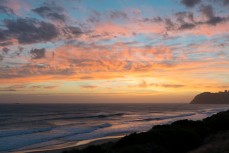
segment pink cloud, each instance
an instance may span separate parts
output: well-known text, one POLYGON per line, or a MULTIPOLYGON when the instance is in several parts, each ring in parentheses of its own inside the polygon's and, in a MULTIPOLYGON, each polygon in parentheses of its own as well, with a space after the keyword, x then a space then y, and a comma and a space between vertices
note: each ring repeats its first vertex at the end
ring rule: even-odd
POLYGON ((31 9, 31 5, 25 1, 23 0, 6 0, 6 4, 5 5, 13 10, 17 15, 20 15, 26 12, 23 11, 29 11, 31 9))

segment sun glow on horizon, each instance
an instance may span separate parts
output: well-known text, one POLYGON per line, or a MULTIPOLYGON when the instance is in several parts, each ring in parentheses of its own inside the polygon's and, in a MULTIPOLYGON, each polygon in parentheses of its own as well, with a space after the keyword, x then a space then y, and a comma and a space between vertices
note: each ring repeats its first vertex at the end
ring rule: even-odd
POLYGON ((61 95, 72 102, 119 102, 123 101, 144 102, 189 102, 191 97, 200 92, 207 91, 215 92, 222 91, 229 88, 229 17, 228 4, 224 6, 222 0, 215 2, 203 2, 190 4, 180 0, 146 1, 142 2, 136 1, 121 1, 101 0, 101 6, 91 1, 60 1, 45 2, 45 0, 37 1, 28 0, 8 1, 3 0, 0 5, 0 94, 1 102, 15 102, 20 96, 24 96, 24 102, 30 102, 33 95, 41 96, 42 101, 48 101, 55 102, 61 95), (66 98, 68 94, 71 98, 66 98))

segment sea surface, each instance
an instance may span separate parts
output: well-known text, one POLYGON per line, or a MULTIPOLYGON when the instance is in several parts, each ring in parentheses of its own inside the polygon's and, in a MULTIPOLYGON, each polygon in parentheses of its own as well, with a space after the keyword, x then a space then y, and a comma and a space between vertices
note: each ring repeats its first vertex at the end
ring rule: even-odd
POLYGON ((0 152, 18 152, 16 151, 26 152, 26 150, 32 150, 53 149, 61 146, 67 147, 86 140, 91 140, 124 135, 134 132, 146 131, 152 128, 152 126, 162 124, 167 124, 177 120, 184 119, 199 120, 215 114, 215 113, 229 109, 229 105, 202 105, 180 104, 0 104, 0 152))

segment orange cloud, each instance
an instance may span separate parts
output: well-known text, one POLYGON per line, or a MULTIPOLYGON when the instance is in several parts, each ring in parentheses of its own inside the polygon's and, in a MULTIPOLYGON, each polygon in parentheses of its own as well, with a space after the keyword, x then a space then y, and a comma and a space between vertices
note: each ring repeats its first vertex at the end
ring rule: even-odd
MULTIPOLYGON (((121 93, 120 88, 123 88, 123 93, 127 93, 129 91, 136 92, 137 88, 146 88, 143 92, 154 89, 171 91, 173 89, 181 92, 181 87, 183 91, 190 90, 196 90, 209 89, 205 86, 211 86, 211 89, 218 90, 227 85, 221 83, 226 82, 220 77, 227 74, 229 62, 221 59, 205 59, 194 61, 186 59, 176 61, 178 57, 174 56, 174 50, 168 46, 140 47, 135 47, 122 43, 116 43, 108 46, 101 46, 93 44, 89 45, 78 45, 80 46, 69 45, 61 46, 55 50, 55 56, 53 57, 52 52, 47 52, 46 57, 37 60, 27 59, 27 63, 16 67, 9 67, 1 68, 0 75, 0 83, 3 84, 10 85, 14 83, 31 83, 38 82, 42 83, 52 81, 76 81, 83 81, 89 80, 93 82, 93 86, 78 86, 86 90, 94 89, 99 85, 95 83, 99 80, 120 79, 128 79, 137 82, 141 81, 143 77, 146 82, 142 82, 136 86, 136 83, 126 84, 122 81, 118 82, 122 85, 113 88, 112 85, 104 85, 103 88, 108 87, 112 89, 111 91, 121 93), (213 74, 218 76, 212 79, 213 74), (131 85, 134 89, 130 89, 131 85)), ((43 89, 53 89, 57 87, 51 86, 43 89)))
POLYGON ((93 89, 98 88, 98 86, 86 85, 82 86, 79 87, 83 88, 88 89, 93 89))
POLYGON ((133 34, 128 30, 128 27, 123 26, 112 23, 102 23, 104 24, 100 24, 96 26, 94 30, 95 30, 96 35, 101 35, 113 37, 118 36, 129 36, 133 34))

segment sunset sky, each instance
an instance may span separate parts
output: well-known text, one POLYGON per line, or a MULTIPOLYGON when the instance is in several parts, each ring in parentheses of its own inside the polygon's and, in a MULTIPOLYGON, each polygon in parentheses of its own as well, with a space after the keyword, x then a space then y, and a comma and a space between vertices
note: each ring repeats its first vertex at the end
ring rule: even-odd
POLYGON ((49 103, 61 102, 65 103, 78 102, 155 102, 189 102, 196 94, 206 91, 215 92, 229 89, 229 0, 127 0, 0 0, 0 103, 14 103, 18 102, 33 103, 49 103))

